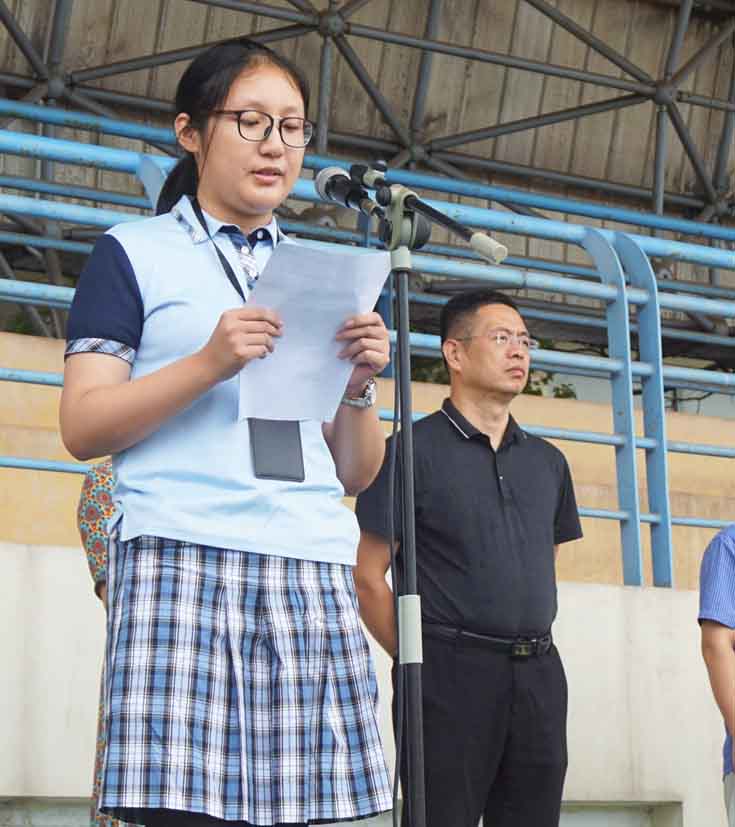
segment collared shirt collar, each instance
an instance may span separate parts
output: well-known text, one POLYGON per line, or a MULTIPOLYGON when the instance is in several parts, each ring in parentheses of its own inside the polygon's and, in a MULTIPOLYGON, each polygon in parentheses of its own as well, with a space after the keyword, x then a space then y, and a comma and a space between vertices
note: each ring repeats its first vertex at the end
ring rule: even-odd
MULTIPOLYGON (((450 398, 446 398, 443 403, 441 411, 447 418, 456 430, 466 439, 471 439, 479 436, 487 440, 487 435, 478 429, 464 417, 453 403, 450 398)), ((508 423, 501 444, 501 448, 510 443, 527 437, 525 433, 520 427, 511 415, 509 415, 508 423)))
MULTIPOLYGON (((193 210, 189 196, 184 195, 171 210, 172 215, 187 233, 194 244, 198 244, 208 241, 208 236, 200 224, 193 210)), ((267 233, 274 247, 284 238, 274 215, 268 224, 253 231, 267 233)), ((214 238, 222 228, 230 225, 215 218, 202 209, 209 233, 214 238)))

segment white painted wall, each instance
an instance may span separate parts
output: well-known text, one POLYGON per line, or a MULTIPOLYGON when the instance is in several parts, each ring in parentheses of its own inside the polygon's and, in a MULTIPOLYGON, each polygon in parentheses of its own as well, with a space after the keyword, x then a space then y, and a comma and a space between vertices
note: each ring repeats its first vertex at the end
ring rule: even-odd
MULTIPOLYGON (((720 774, 722 723, 712 701, 699 651, 696 593, 692 592, 562 583, 559 590, 560 611, 554 634, 566 665, 570 689, 569 747, 570 765, 564 797, 568 803, 660 804, 682 802, 683 822, 676 816, 679 807, 657 809, 656 827, 725 827, 720 774)), ((76 548, 53 548, 0 544, 0 797, 80 798, 89 795, 95 736, 99 673, 103 643, 103 612, 93 593, 82 552, 76 548)), ((383 721, 386 744, 390 752, 388 659, 376 652, 383 696, 383 721)), ((592 824, 593 813, 585 807, 576 821, 575 808, 566 815, 569 824, 592 824)), ((645 823, 627 819, 613 823, 645 823)))

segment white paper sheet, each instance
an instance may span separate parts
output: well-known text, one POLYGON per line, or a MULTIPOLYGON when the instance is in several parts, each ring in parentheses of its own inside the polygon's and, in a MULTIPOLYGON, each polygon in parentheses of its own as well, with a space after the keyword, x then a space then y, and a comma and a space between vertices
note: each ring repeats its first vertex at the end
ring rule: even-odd
POLYGON ((327 250, 283 242, 277 246, 249 297, 248 304, 275 310, 284 322, 283 335, 275 340, 275 350, 264 358, 250 361, 240 373, 239 419, 251 418, 330 421, 334 418, 354 366, 349 360, 340 360, 337 355, 345 343, 334 340, 336 333, 348 317, 372 310, 390 270, 390 255, 386 252, 352 249, 347 251, 327 250))

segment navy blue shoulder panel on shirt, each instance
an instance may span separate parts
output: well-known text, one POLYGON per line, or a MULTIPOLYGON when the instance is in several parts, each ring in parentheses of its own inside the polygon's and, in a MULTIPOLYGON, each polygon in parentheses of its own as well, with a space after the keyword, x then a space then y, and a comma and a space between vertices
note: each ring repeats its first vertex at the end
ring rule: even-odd
POLYGON ((98 240, 80 276, 70 312, 67 328, 67 341, 86 339, 99 339, 121 343, 137 351, 142 332, 144 315, 143 302, 138 283, 128 256, 120 242, 111 234, 104 234, 98 240))

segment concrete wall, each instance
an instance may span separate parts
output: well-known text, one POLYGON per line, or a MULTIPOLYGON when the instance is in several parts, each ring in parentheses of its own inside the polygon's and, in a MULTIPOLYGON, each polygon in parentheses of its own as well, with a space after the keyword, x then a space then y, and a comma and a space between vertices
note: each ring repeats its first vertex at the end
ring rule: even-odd
MULTIPOLYGON (((75 475, 0 468, 0 540, 21 544, 74 546, 78 544, 74 509, 82 480, 75 475)), ((58 389, 4 382, 0 391, 0 454, 52 459, 71 459, 61 444, 58 433, 58 389)), ((669 480, 673 515, 704 516, 726 520, 735 519, 735 481, 731 460, 671 454, 669 480)), ((560 580, 611 584, 623 582, 619 525, 614 521, 584 519, 585 539, 563 548, 559 562, 560 580)), ((571 464, 579 505, 612 509, 617 507, 614 451, 611 447, 569 442, 557 442, 571 464)), ((606 432, 613 430, 610 406, 576 401, 522 396, 515 401, 512 411, 520 423, 606 432)), ((46 371, 63 370, 63 342, 0 333, 0 362, 1 366, 46 371)), ((675 527, 673 533, 675 557, 675 580, 677 587, 696 588, 701 555, 714 530, 675 527)), ((668 439, 726 445, 731 443, 732 423, 728 420, 672 413, 667 416, 668 439)), ((436 409, 446 394, 445 386, 414 384, 414 407, 424 412, 436 409)), ((392 382, 380 382, 380 406, 392 407, 392 382)), ((649 528, 642 525, 646 575, 650 583, 650 556, 647 549, 649 528)), ((639 479, 645 495, 645 472, 643 453, 639 452, 639 479)))
MULTIPOLYGON (((722 723, 712 701, 699 651, 695 592, 574 583, 560 585, 560 611, 555 634, 566 665, 570 690, 569 748, 571 761, 564 797, 571 804, 613 804, 677 805, 658 810, 660 827, 724 827, 720 774, 722 723)), ((0 797, 80 798, 90 794, 99 676, 104 630, 103 610, 90 589, 85 564, 77 548, 0 544, 0 695, 3 699, 0 744, 0 797)), ((376 651, 381 687, 384 740, 393 756, 388 713, 390 693, 387 657, 376 651)))

